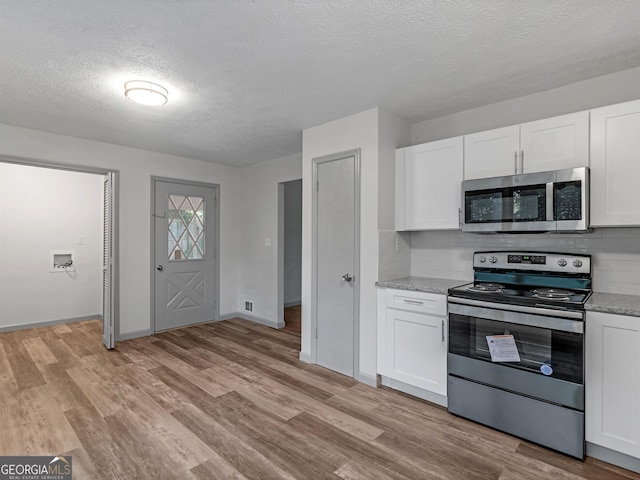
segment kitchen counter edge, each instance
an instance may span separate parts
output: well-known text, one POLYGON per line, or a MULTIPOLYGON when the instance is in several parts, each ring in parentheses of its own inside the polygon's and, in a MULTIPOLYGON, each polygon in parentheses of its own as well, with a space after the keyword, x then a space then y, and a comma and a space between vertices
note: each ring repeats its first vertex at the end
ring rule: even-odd
POLYGON ((589 311, 614 314, 630 316, 640 317, 640 296, 594 292, 585 305, 585 310, 589 311))
POLYGON ((375 282, 377 287, 384 288, 431 293, 447 295, 449 288, 455 287, 469 282, 470 281, 460 280, 424 277, 411 276, 375 282))
MULTIPOLYGON (((640 296, 594 292, 585 305, 585 310, 589 311, 630 316, 640 317, 640 296)), ((414 276, 411 276, 375 282, 378 288, 386 288, 410 291, 414 291, 447 295, 449 288, 455 287, 469 282, 470 281, 414 276)))

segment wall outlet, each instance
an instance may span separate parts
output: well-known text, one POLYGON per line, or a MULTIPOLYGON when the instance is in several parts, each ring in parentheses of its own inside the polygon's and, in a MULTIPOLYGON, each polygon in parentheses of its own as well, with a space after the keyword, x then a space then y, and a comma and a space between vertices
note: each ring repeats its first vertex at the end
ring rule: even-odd
POLYGON ((248 300, 243 300, 244 307, 244 311, 252 312, 253 310, 253 302, 248 300))
POLYGON ((264 240, 264 246, 266 247, 270 247, 271 245, 271 238, 267 237, 264 240))

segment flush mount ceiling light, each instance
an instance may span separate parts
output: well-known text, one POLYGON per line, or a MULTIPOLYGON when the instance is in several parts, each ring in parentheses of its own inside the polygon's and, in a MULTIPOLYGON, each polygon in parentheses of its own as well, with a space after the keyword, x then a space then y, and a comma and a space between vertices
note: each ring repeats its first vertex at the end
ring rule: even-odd
POLYGON ((124 94, 129 100, 143 105, 152 106, 160 106, 166 104, 168 100, 168 93, 167 89, 156 83, 142 80, 131 80, 124 83, 125 90, 124 94))

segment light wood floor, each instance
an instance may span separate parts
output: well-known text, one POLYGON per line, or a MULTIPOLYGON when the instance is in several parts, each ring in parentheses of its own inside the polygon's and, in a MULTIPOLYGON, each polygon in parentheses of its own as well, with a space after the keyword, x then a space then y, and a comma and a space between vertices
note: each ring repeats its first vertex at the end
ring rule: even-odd
POLYGON ((285 330, 289 331, 298 335, 301 335, 301 305, 294 305, 284 309, 285 330))
POLYGON ((408 479, 574 479, 623 480, 639 476, 592 459, 583 463, 451 415, 446 410, 385 388, 375 389, 319 367, 305 364, 297 360, 301 337, 284 329, 278 331, 236 319, 171 331, 155 336, 118 343, 115 351, 106 352, 101 345, 99 322, 94 321, 0 334, 0 455, 73 455, 74 479, 340 479, 361 480, 408 479))

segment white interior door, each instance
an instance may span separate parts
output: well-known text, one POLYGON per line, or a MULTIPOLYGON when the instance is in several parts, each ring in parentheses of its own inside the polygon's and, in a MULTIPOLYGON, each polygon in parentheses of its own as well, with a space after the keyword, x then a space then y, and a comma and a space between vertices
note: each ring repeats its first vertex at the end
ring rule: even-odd
POLYGON ((315 228, 316 262, 316 358, 317 364, 346 375, 354 377, 355 359, 355 334, 357 287, 359 281, 357 267, 358 210, 357 181, 358 166, 356 153, 348 156, 327 161, 318 161, 316 169, 316 223, 315 228))
POLYGON ((113 192, 114 187, 113 182, 113 173, 109 173, 105 175, 104 183, 103 218, 103 309, 102 313, 103 325, 103 343, 107 349, 114 349, 114 310, 113 273, 113 201, 114 197, 113 192))
POLYGON ((155 185, 154 236, 154 296, 155 332, 192 324, 214 320, 216 316, 216 301, 215 270, 217 253, 216 248, 216 228, 217 188, 213 186, 192 185, 156 180, 155 185))

